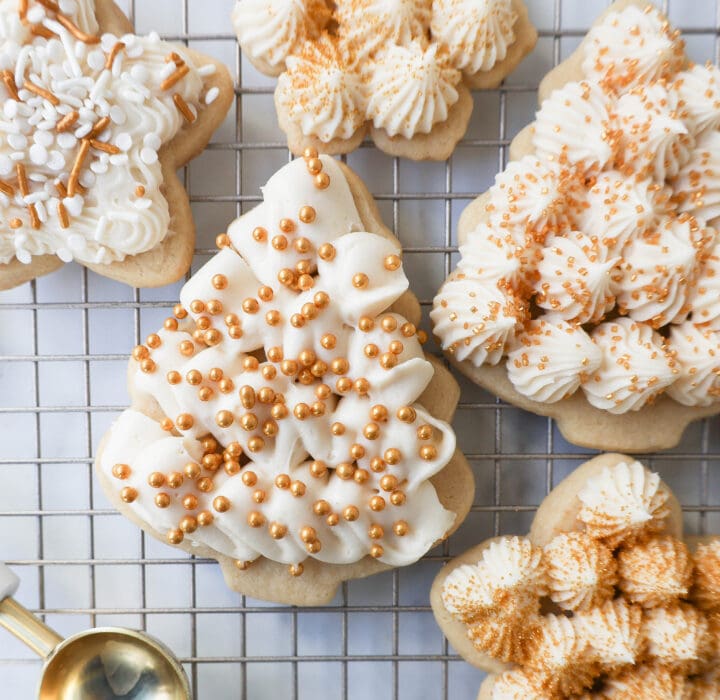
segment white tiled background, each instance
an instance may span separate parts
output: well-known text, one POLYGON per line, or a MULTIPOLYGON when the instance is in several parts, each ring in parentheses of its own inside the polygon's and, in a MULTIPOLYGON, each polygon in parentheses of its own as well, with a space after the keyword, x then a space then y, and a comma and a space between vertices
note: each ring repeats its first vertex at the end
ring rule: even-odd
MULTIPOLYGON (((69 264, 54 274, 0 295, 0 555, 23 577, 18 599, 35 611, 45 611, 47 622, 65 635, 96 624, 142 627, 166 642, 184 661, 199 700, 263 699, 474 699, 482 676, 447 647, 427 604, 430 584, 443 560, 496 533, 524 533, 545 491, 586 458, 587 452, 566 443, 551 422, 502 404, 466 382, 455 422, 461 445, 475 469, 477 488, 474 508, 459 532, 415 566, 347 584, 325 609, 296 609, 270 605, 228 592, 214 562, 193 560, 145 536, 110 509, 92 476, 92 456, 101 435, 128 401, 124 378, 126 357, 138 340, 156 329, 177 297, 179 286, 137 291, 69 264)), ((476 94, 471 128, 448 164, 396 161, 366 146, 346 158, 377 196, 386 222, 395 228, 405 247, 405 265, 413 288, 426 305, 454 262, 457 217, 468 202, 492 183, 511 137, 534 116, 537 83, 552 66, 572 51, 606 0, 529 0, 531 17, 540 31, 539 44, 501 90, 476 94)), ((241 61, 228 19, 233 0, 126 0, 120 4, 134 17, 138 33, 153 30, 224 60, 238 78, 238 101, 211 145, 186 171, 198 229, 196 268, 209 257, 215 236, 258 199, 258 187, 289 158, 273 116, 272 82, 241 61)), ((675 490, 685 506, 688 529, 720 532, 720 431, 717 420, 691 426, 678 449, 646 460, 675 490)), ((669 0, 670 19, 684 30, 692 59, 717 61, 719 13, 715 0, 669 0)), ((0 695, 8 700, 31 700, 40 666, 28 650, 0 632, 0 695)))

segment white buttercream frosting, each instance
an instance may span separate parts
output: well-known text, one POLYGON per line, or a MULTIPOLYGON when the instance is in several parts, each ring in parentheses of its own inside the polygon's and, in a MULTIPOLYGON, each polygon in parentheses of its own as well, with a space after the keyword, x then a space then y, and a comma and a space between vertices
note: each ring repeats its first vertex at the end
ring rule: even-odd
POLYGON ((453 104, 460 98, 456 86, 460 80, 460 72, 444 63, 438 52, 438 45, 432 45, 426 48, 418 41, 413 41, 407 46, 392 45, 382 52, 372 70, 368 85, 367 115, 376 128, 384 129, 390 137, 398 135, 409 138, 418 133, 428 134, 436 123, 445 121, 453 104))
POLYGON ((695 65, 687 70, 677 73, 672 85, 678 96, 678 109, 693 134, 697 135, 714 130, 720 125, 720 69, 709 62, 705 65, 695 65))
POLYGON ((589 479, 577 496, 582 504, 578 517, 592 537, 601 539, 613 548, 624 542, 632 543, 640 537, 662 530, 670 512, 667 503, 669 495, 658 475, 645 469, 641 463, 636 461, 630 463, 620 462, 611 468, 605 467, 600 474, 589 479))
POLYGON ((492 700, 551 700, 553 696, 539 687, 539 685, 533 676, 526 673, 520 669, 507 671, 498 676, 495 680, 492 687, 492 700))
POLYGON ((522 271, 528 261, 519 253, 520 249, 514 243, 508 234, 498 233, 487 224, 481 223, 475 230, 471 232, 466 243, 460 247, 461 260, 458 266, 459 271, 474 279, 480 279, 486 284, 494 284, 500 290, 513 289, 519 282, 522 271))
POLYGON ((674 354, 679 372, 678 376, 668 389, 668 393, 676 402, 689 406, 709 406, 720 397, 720 331, 695 325, 689 321, 671 327, 668 343, 668 350, 674 354))
MULTIPOLYGON (((56 255, 64 261, 107 264, 152 249, 166 237, 171 224, 167 202, 162 192, 163 178, 158 152, 189 123, 176 102, 181 99, 193 122, 202 103, 203 77, 183 46, 161 41, 155 33, 143 38, 134 34, 98 36, 92 0, 77 0, 66 16, 34 2, 31 7, 34 27, 50 33, 49 37, 30 36, 21 22, 5 22, 0 38, 0 69, 5 70, 4 105, 0 117, 0 211, 0 264, 16 259, 29 264, 35 255, 56 255), (78 38, 78 30, 85 33, 84 40, 78 38)), ((2 0, 0 12, 9 17, 18 16, 18 2, 2 0)))
POLYGON ((591 28, 584 42, 584 57, 582 68, 585 75, 596 80, 602 80, 618 92, 623 92, 646 82, 670 76, 682 66, 684 58, 684 44, 670 27, 659 11, 651 6, 646 10, 631 5, 620 11, 609 12, 602 20, 591 28))
POLYGON ((500 61, 505 59, 509 47, 515 40, 515 33, 513 27, 517 19, 517 14, 513 8, 511 0, 435 0, 432 4, 432 14, 431 31, 434 39, 448 51, 450 60, 456 68, 471 74, 490 70, 500 61))
POLYGON ((655 400, 673 381, 677 372, 675 360, 666 350, 663 338, 648 325, 625 317, 599 324, 590 335, 602 352, 603 362, 597 371, 582 387, 588 400, 593 406, 614 413, 622 413, 639 410, 648 403, 655 400))
POLYGON ((642 664, 632 669, 627 670, 618 676, 609 678, 603 686, 600 697, 610 700, 636 700, 640 698, 652 698, 672 700, 692 700, 697 697, 693 691, 694 683, 682 676, 662 666, 646 664, 642 664))
POLYGON ((709 625, 703 614, 688 604, 681 604, 673 606, 654 608, 645 612, 643 620, 643 633, 647 643, 647 655, 659 663, 686 673, 697 671, 708 658, 712 647, 709 637, 709 625))
POLYGON ((711 221, 717 219, 720 215, 720 133, 714 130, 709 130, 700 136, 691 152, 688 160, 680 170, 672 184, 677 201, 679 211, 688 212, 698 219, 705 221, 711 221))
POLYGON ((718 242, 710 250, 700 267, 693 287, 689 293, 688 301, 691 313, 691 320, 697 324, 707 325, 715 329, 720 329, 720 242, 718 242))
POLYGON ((720 612, 720 538, 715 538, 710 541, 699 544, 693 557, 695 564, 695 586, 692 592, 692 598, 702 609, 720 612))
POLYGON ((349 139, 365 122, 365 89, 359 74, 347 67, 347 58, 338 42, 325 37, 320 41, 307 41, 300 52, 287 58, 287 70, 280 75, 276 89, 279 103, 293 120, 298 123, 304 134, 312 134, 326 143, 334 139, 349 139))
POLYGON ((535 401, 550 403, 559 401, 576 392, 600 366, 602 359, 601 352, 581 326, 571 324, 557 317, 547 317, 528 322, 517 336, 513 350, 509 352, 507 362, 508 377, 517 391, 535 401))
POLYGON ((450 461, 456 447, 453 431, 416 402, 432 378, 433 366, 425 359, 413 324, 387 309, 408 287, 396 242, 365 231, 340 165, 330 157, 320 156, 323 178, 317 179, 315 158, 295 160, 276 173, 263 190, 264 202, 230 225, 228 244, 189 280, 181 292, 180 326, 174 318, 136 350, 130 388, 137 404, 156 407, 151 417, 131 409, 122 414, 108 434, 98 467, 132 514, 175 544, 181 540, 248 563, 261 556, 295 566, 308 557, 335 564, 353 563, 370 555, 389 565, 407 564, 420 558, 453 525, 454 515, 443 507, 430 480, 450 461), (117 475, 117 464, 127 465, 127 474, 117 475))
POLYGON ((576 612, 582 612, 601 605, 612 598, 617 580, 615 560, 610 549, 601 542, 582 532, 571 532, 558 535, 543 549, 548 572, 549 590, 552 601, 564 609, 576 612))

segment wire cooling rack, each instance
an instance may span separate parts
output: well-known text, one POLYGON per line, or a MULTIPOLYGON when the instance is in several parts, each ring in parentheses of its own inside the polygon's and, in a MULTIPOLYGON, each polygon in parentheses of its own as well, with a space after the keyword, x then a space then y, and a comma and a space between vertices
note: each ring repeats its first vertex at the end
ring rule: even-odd
MULTIPOLYGON (((305 698, 372 700, 474 698, 483 675, 458 658, 435 625, 428 602, 430 583, 443 561, 491 535, 526 532, 535 508, 550 488, 589 455, 564 441, 552 421, 519 411, 465 382, 455 422, 460 444, 474 468, 477 488, 473 509, 459 532, 412 567, 345 584, 330 605, 304 610, 268 604, 227 591, 215 562, 190 558, 145 536, 110 508, 92 476, 92 457, 100 437, 126 403, 125 360, 133 346, 159 326, 178 295, 180 284, 156 290, 133 290, 69 264, 55 274, 0 295, 0 554, 23 578, 18 598, 64 635, 95 625, 121 625, 145 629, 167 643, 183 660, 198 700, 305 698)), ((433 294, 455 263, 457 218, 469 201, 488 186, 505 163, 510 138, 533 117, 538 80, 573 50, 606 0, 529 0, 530 15, 540 34, 537 47, 500 90, 477 93, 470 130, 448 163, 414 163, 393 159, 366 145, 346 159, 373 190, 384 216, 404 245, 406 270, 426 313, 433 294)), ((272 82, 257 73, 241 56, 227 21, 234 0, 127 0, 122 4, 140 32, 156 31, 225 61, 234 71, 238 85, 235 107, 207 150, 184 171, 199 231, 194 270, 213 253, 214 236, 259 200, 259 186, 290 157, 273 117, 272 82)), ((692 425, 676 450, 642 458, 670 484, 684 504, 689 532, 720 531, 720 433, 717 420, 692 425)), ((718 59, 720 11, 714 0, 664 4, 674 24, 684 30, 692 59, 718 59)), ((3 699, 22 700, 34 697, 40 662, 9 636, 0 636, 0 679, 3 699)))

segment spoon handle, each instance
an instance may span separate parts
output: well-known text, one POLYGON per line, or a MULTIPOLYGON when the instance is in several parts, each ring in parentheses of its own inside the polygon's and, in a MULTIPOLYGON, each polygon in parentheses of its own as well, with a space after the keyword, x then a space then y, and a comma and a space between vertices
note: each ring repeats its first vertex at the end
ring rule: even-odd
POLYGON ((41 657, 47 658, 58 644, 64 640, 58 634, 42 622, 19 603, 10 597, 17 590, 19 583, 18 577, 4 564, 0 562, 0 625, 4 627, 41 657))

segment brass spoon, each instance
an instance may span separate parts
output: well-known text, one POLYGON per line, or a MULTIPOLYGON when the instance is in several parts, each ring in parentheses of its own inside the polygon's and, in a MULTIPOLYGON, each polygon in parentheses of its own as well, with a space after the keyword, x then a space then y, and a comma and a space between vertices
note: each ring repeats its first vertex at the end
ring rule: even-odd
POLYGON ((123 628, 98 628, 81 632, 64 639, 12 598, 19 584, 19 579, 8 567, 0 562, 0 624, 8 630, 45 660, 37 696, 39 700, 112 700, 119 697, 128 700, 192 700, 189 684, 183 668, 168 649, 162 644, 146 634, 123 628))

